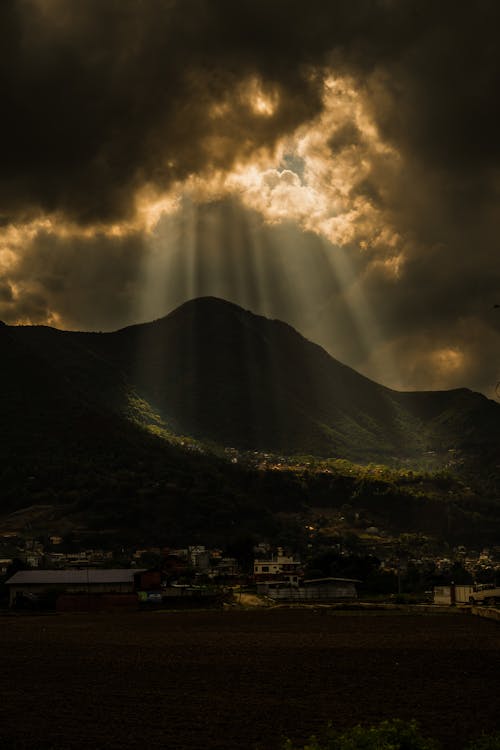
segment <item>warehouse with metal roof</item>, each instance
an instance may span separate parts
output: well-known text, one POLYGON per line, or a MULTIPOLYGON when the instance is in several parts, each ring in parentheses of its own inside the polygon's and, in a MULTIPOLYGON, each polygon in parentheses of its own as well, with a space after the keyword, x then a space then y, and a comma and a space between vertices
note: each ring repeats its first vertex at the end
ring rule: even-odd
POLYGON ((6 581, 9 591, 9 601, 11 608, 24 597, 38 597, 49 591, 56 591, 67 594, 130 594, 136 590, 136 577, 146 569, 89 569, 53 570, 35 570, 19 571, 6 581))

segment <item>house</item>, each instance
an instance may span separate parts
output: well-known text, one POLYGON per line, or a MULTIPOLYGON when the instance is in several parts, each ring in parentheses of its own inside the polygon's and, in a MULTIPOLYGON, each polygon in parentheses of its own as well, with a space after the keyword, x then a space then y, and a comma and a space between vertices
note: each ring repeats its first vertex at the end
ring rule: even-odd
POLYGON ((254 559, 254 577, 257 583, 276 580, 285 581, 292 585, 298 585, 301 574, 301 563, 292 556, 284 555, 283 549, 279 546, 277 556, 273 556, 269 559, 254 559))
POLYGON ((151 569, 149 570, 136 570, 134 578, 136 591, 160 591, 162 582, 160 569, 151 569))
POLYGON ((142 574, 146 570, 130 569, 88 569, 38 570, 18 571, 5 582, 9 589, 9 606, 13 606, 27 598, 33 602, 49 593, 80 596, 84 593, 87 608, 98 608, 92 604, 95 596, 133 594, 135 599, 136 583, 136 576, 142 574))
POLYGON ((223 557, 218 561, 217 565, 212 572, 213 576, 229 578, 227 577, 235 577, 239 575, 240 571, 239 565, 236 559, 232 557, 223 557))
POLYGON ((211 555, 204 545, 188 546, 188 558, 191 565, 199 571, 206 572, 210 569, 210 561, 211 555))
POLYGON ((451 585, 441 586, 434 586, 433 599, 434 604, 438 605, 447 606, 458 604, 468 604, 476 589, 476 586, 472 585, 457 585, 452 583, 451 585))

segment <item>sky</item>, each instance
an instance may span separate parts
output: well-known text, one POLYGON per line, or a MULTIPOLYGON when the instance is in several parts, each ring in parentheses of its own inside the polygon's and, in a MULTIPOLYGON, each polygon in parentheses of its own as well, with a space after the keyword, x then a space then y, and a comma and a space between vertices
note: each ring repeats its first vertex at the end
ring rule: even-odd
POLYGON ((10 324, 46 324, 73 330, 111 330, 163 316, 188 299, 203 295, 220 296, 261 314, 284 320, 343 362, 381 383, 400 389, 475 388, 494 398, 500 371, 500 281, 498 239, 500 226, 499 47, 500 4, 493 0, 335 0, 3 0, 0 4, 1 150, 0 173, 0 319, 10 324))

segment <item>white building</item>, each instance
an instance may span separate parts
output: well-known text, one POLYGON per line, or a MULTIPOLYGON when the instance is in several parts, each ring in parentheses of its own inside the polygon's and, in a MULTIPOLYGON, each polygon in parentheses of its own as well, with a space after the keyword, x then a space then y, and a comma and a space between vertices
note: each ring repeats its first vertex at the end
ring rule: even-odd
POLYGON ((283 555, 283 549, 280 547, 276 556, 272 556, 268 559, 254 559, 254 576, 256 581, 277 580, 286 581, 294 585, 298 585, 299 580, 301 573, 301 563, 292 556, 283 555))

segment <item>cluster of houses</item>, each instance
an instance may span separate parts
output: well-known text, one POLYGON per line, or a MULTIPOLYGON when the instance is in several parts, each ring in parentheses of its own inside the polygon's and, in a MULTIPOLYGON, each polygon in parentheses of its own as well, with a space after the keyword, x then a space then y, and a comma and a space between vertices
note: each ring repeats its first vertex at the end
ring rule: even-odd
MULTIPOLYGON (((35 606, 43 600, 54 599, 59 609, 99 608, 135 606, 172 605, 182 602, 186 606, 197 603, 221 603, 228 592, 238 586, 251 584, 261 596, 275 602, 324 602, 351 601, 357 598, 358 579, 308 577, 301 561, 278 546, 273 553, 269 544, 263 543, 254 547, 253 571, 242 569, 237 559, 226 555, 222 550, 199 545, 191 545, 177 550, 155 547, 139 548, 119 554, 99 548, 70 549, 59 536, 50 536, 44 544, 36 539, 23 539, 13 534, 0 534, 0 576, 4 578, 11 606, 35 606), (13 557, 26 568, 13 575, 13 557)), ((494 580, 496 572, 500 572, 498 549, 472 554, 464 548, 458 548, 450 558, 427 555, 402 555, 396 542, 386 549, 379 570, 396 575, 398 588, 403 577, 418 573, 424 581, 427 573, 437 573, 443 583, 453 579, 453 567, 459 561, 468 578, 461 579, 480 582, 494 580)))
MULTIPOLYGON (((35 609, 50 606, 60 611, 91 610, 161 606, 187 606, 221 604, 231 596, 231 585, 221 586, 221 583, 241 583, 241 575, 235 559, 221 557, 214 568, 210 552, 200 545, 186 550, 173 551, 163 554, 161 565, 153 569, 137 567, 115 568, 84 566, 71 566, 63 568, 19 570, 4 582, 9 591, 9 607, 35 609), (203 583, 182 581, 187 562, 205 576, 203 583)), ((305 580, 301 562, 293 556, 285 554, 282 548, 278 548, 277 554, 255 558, 253 580, 259 593, 272 601, 289 602, 306 602, 350 600, 357 598, 356 579, 330 578, 305 580)), ((137 559, 143 559, 145 550, 137 550, 137 559)))

